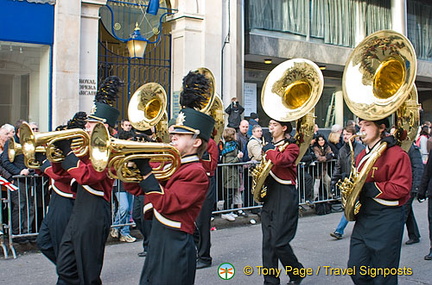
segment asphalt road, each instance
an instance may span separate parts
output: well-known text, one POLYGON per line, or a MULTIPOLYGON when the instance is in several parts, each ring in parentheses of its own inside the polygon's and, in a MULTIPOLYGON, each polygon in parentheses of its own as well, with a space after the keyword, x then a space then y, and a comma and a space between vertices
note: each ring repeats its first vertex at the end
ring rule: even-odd
MULTIPOLYGON (((336 226, 342 213, 333 213, 325 216, 307 215, 300 218, 297 234, 291 244, 300 261, 311 272, 301 284, 352 284, 350 277, 342 274, 342 270, 347 268, 349 244, 349 238, 353 224, 349 224, 346 230, 345 237, 341 240, 335 240, 328 235, 336 226)), ((263 284, 263 278, 259 271, 261 263, 261 224, 236 226, 220 229, 223 221, 217 221, 218 230, 212 232, 212 245, 213 267, 198 270, 196 276, 196 284, 263 284), (223 280, 217 275, 219 265, 226 262, 231 263, 236 269, 234 277, 230 280, 223 280), (249 276, 244 274, 243 270, 246 266, 254 272, 249 276)), ((0 260, 0 284, 55 284, 56 280, 55 267, 40 253, 31 252, 22 254, 16 259, 0 260)), ((138 284, 139 278, 144 260, 136 255, 141 249, 141 242, 136 242, 131 244, 119 243, 107 245, 102 276, 103 284, 138 284)), ((408 285, 419 284, 431 284, 432 276, 431 269, 432 261, 426 261, 422 258, 429 252, 429 246, 427 216, 427 203, 420 204, 415 202, 414 207, 416 216, 422 236, 420 243, 408 246, 403 243, 400 267, 412 270, 412 274, 399 276, 399 283, 408 285)), ((290 279, 282 270, 281 275, 281 284, 285 284, 290 279)), ((405 233, 404 242, 408 239, 405 233)))

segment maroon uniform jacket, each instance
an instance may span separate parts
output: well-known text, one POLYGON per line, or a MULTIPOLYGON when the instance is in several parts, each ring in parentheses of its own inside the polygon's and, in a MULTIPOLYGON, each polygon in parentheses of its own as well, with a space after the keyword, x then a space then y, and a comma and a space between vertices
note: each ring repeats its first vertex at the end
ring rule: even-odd
POLYGON ((281 146, 286 142, 282 141, 274 145, 278 148, 266 151, 266 158, 272 162, 273 166, 269 174, 280 184, 292 185, 296 185, 297 173, 297 168, 295 162, 299 154, 299 148, 297 144, 291 143, 282 151, 279 150, 279 146, 281 146))
POLYGON ((75 199, 76 193, 72 191, 71 184, 72 178, 67 171, 66 171, 61 167, 61 163, 50 162, 47 160, 45 160, 40 169, 44 175, 49 177, 51 180, 51 186, 53 190, 59 195, 66 198, 71 198, 75 199))
POLYGON ((152 174, 140 183, 141 188, 137 187, 139 184, 125 183, 125 189, 135 195, 145 192, 145 201, 144 212, 152 210, 155 218, 161 223, 170 228, 180 230, 190 234, 194 233, 195 227, 194 223, 199 213, 208 189, 209 181, 204 168, 196 155, 183 157, 181 160, 181 165, 170 178, 170 179, 163 183, 159 183, 152 174))
POLYGON ((215 171, 217 167, 219 154, 218 146, 214 140, 210 138, 208 143, 207 150, 208 156, 202 158, 201 161, 202 164, 207 173, 208 176, 210 177, 215 175, 215 171))
MULTIPOLYGON (((398 146, 394 146, 385 150, 375 163, 369 173, 365 182, 373 182, 378 191, 376 196, 372 198, 380 204, 390 206, 401 206, 409 199, 412 182, 412 176, 411 163, 408 154, 398 146)), ((356 163, 359 172, 363 167, 365 162, 368 158, 371 151, 367 148, 357 156, 356 163)))
POLYGON ((94 169, 88 156, 81 157, 80 159, 72 152, 67 155, 65 159, 62 163, 62 167, 67 170, 70 176, 87 191, 92 194, 98 196, 103 197, 106 201, 110 202, 114 180, 107 175, 107 169, 101 172, 98 172, 94 169))

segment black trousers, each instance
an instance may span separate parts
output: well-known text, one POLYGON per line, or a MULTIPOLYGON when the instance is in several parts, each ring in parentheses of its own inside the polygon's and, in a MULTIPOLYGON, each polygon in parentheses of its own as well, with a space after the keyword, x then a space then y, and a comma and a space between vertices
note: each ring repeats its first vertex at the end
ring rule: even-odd
POLYGON ((162 224, 154 217, 150 236, 148 252, 140 279, 140 284, 153 285, 191 285, 195 283, 196 265, 196 251, 193 238, 193 235, 179 230, 170 228, 162 224))
POLYGON ((150 220, 145 220, 144 217, 143 209, 144 205, 144 195, 134 196, 132 215, 132 217, 135 222, 138 229, 141 233, 143 237, 143 249, 147 252, 152 221, 150 220))
POLYGON ((111 223, 110 206, 109 202, 102 197, 93 195, 85 190, 79 184, 73 211, 61 242, 57 262, 57 273, 59 277, 57 284, 102 284, 100 277, 103 263, 105 245, 109 232, 111 223))
POLYGON ((194 239, 197 249, 197 259, 205 263, 211 263, 212 259, 210 255, 211 241, 210 229, 211 227, 211 215, 214 207, 216 196, 216 189, 215 178, 213 175, 210 180, 209 188, 207 192, 206 198, 203 203, 200 213, 197 218, 196 223, 197 228, 194 234, 194 239))
MULTIPOLYGON (((261 215, 262 228, 263 238, 262 251, 263 267, 268 268, 278 268, 278 261, 280 261, 284 267, 290 266, 293 268, 303 268, 303 266, 298 260, 289 243, 294 237, 296 233, 298 221, 298 192, 295 186, 291 185, 283 185, 276 182, 272 177, 267 178, 268 193, 263 205, 261 215)), ((264 278, 264 284, 280 284, 280 279, 274 275, 266 275, 264 278)), ((291 273, 288 274, 291 280, 296 280, 301 279, 300 276, 296 276, 291 273)))
POLYGON ((383 268, 385 269, 398 268, 399 264, 401 247, 405 218, 405 212, 403 207, 395 206, 385 206, 378 203, 370 198, 361 199, 362 206, 357 217, 351 237, 348 267, 355 267, 356 271, 356 275, 351 275, 353 282, 358 285, 380 284, 398 284, 398 278, 397 274, 384 277, 381 273, 373 276, 363 269, 367 269, 368 265, 372 268, 383 268))
POLYGON ((415 195, 411 194, 410 198, 405 205, 406 219, 406 226, 408 234, 409 239, 411 239, 415 240, 420 238, 420 234, 413 210, 412 205, 414 198, 415 200, 415 195))
POLYGON ((57 259, 60 243, 70 218, 75 200, 71 198, 62 197, 53 190, 50 201, 48 213, 43 220, 40 229, 39 234, 36 240, 37 246, 46 257, 55 264, 57 259))
POLYGON ((428 213, 429 231, 430 247, 432 250, 432 198, 430 195, 428 198, 428 213))
POLYGON ((34 221, 34 213, 35 209, 34 196, 34 182, 33 177, 23 177, 17 179, 18 181, 19 190, 15 191, 11 191, 12 213, 12 231, 14 235, 30 233, 32 232, 32 225, 34 221))

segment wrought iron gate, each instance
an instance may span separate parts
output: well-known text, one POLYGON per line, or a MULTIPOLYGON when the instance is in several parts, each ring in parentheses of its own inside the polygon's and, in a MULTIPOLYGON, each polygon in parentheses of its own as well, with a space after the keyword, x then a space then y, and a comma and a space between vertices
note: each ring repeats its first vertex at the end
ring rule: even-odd
POLYGON ((159 43, 155 45, 148 45, 144 58, 132 58, 128 57, 127 50, 123 43, 117 42, 99 41, 98 71, 98 83, 108 76, 115 75, 121 78, 124 82, 124 86, 120 91, 117 106, 121 113, 120 118, 127 118, 127 108, 129 100, 135 91, 142 85, 149 82, 156 82, 162 85, 167 93, 168 98, 168 110, 170 110, 171 88, 170 84, 171 66, 171 34, 163 34, 159 43))

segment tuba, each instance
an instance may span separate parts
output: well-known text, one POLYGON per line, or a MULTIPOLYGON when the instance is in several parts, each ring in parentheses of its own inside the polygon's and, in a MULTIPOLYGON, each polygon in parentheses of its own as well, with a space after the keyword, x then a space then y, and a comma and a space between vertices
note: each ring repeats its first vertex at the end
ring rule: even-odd
POLYGON ((210 86, 208 94, 203 94, 207 99, 203 107, 199 111, 204 113, 212 117, 215 121, 214 127, 216 131, 216 136, 215 134, 214 139, 218 143, 220 139, 224 128, 224 115, 223 102, 219 96, 216 92, 215 79, 213 73, 207 68, 202 67, 195 70, 194 72, 204 75, 209 82, 210 86))
MULTIPOLYGON (((304 59, 293 59, 284 62, 275 67, 266 78, 262 90, 261 101, 264 111, 272 118, 279 121, 292 121, 297 120, 295 138, 300 148, 299 155, 295 163, 298 164, 308 148, 313 135, 314 121, 314 108, 321 96, 324 82, 322 73, 318 66, 310 60, 304 59)), ((260 164, 255 167, 251 172, 252 178, 252 191, 255 201, 262 202, 267 193, 267 189, 264 183, 273 165, 271 161, 266 159, 265 154, 260 164)), ((286 148, 288 143, 278 148, 281 151, 286 148)))
MULTIPOLYGON (((348 107, 356 116, 372 121, 379 120, 396 113, 398 124, 395 137, 404 145, 409 147, 416 132, 418 124, 418 111, 417 94, 414 84, 417 63, 414 48, 406 37, 396 32, 388 30, 383 30, 372 34, 364 39, 353 51, 348 58, 343 75, 343 96, 348 107)), ((381 141, 373 150, 368 160, 364 163, 360 172, 353 166, 350 176, 337 183, 341 191, 346 220, 353 221, 360 209, 359 195, 368 175, 374 164, 387 147, 387 143, 381 141)))
POLYGON ((90 140, 90 157, 93 166, 96 171, 101 172, 108 168, 108 175, 114 179, 119 179, 125 182, 141 182, 142 176, 137 169, 132 167, 132 160, 137 159, 150 159, 151 162, 158 162, 160 165, 152 170, 157 179, 162 180, 168 179, 180 165, 180 154, 176 148, 168 144, 162 143, 152 143, 154 142, 142 143, 133 141, 111 138, 107 129, 102 123, 98 123, 94 128, 90 140))
MULTIPOLYGON (((55 145, 56 142, 63 140, 72 140, 71 144, 71 148, 75 155, 79 157, 86 155, 88 151, 89 135, 84 130, 77 128, 57 131, 38 133, 34 133, 26 122, 20 126, 19 132, 20 132, 21 151, 24 155, 26 167, 37 169, 40 167, 40 163, 35 159, 36 152, 45 152, 48 160, 52 162, 61 162, 64 158, 65 155, 55 145)), ((9 159, 11 158, 11 154, 9 153, 9 159)))
POLYGON ((133 127, 139 130, 147 130, 153 127, 156 129, 156 135, 159 140, 165 142, 169 142, 168 125, 168 118, 166 110, 167 106, 167 96, 163 87, 159 83, 151 82, 143 85, 135 91, 130 100, 128 106, 128 117, 133 127))

